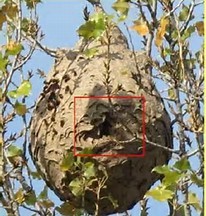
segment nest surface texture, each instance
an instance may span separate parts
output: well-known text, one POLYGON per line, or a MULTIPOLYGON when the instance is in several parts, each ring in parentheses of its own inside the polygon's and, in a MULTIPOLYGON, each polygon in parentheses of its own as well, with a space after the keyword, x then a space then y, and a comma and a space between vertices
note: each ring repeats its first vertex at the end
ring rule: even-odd
POLYGON ((97 195, 91 190, 85 191, 83 200, 73 194, 69 185, 71 181, 78 177, 78 171, 62 171, 61 164, 64 156, 69 152, 74 152, 74 139, 76 154, 87 148, 91 148, 94 154, 102 155, 113 155, 115 156, 90 157, 97 165, 102 164, 108 175, 104 188, 100 191, 100 197, 112 197, 116 204, 105 198, 98 200, 98 215, 105 215, 118 212, 123 212, 133 207, 137 202, 141 200, 147 191, 155 182, 161 178, 157 173, 151 172, 155 166, 167 164, 172 155, 167 150, 151 145, 151 142, 167 147, 172 148, 171 122, 160 96, 156 89, 149 73, 150 62, 147 56, 142 52, 132 52, 128 47, 126 38, 118 28, 114 27, 111 33, 110 45, 99 42, 91 42, 87 48, 95 48, 99 51, 91 58, 79 51, 78 45, 72 50, 63 49, 58 51, 59 58, 56 59, 53 67, 47 77, 43 91, 39 97, 34 111, 31 129, 31 139, 30 150, 32 158, 37 168, 50 188, 56 193, 61 200, 70 202, 76 207, 83 207, 89 214, 94 214, 97 195), (126 155, 143 154, 143 135, 146 142, 145 157, 130 157, 126 155), (76 96, 84 96, 81 98, 73 98, 76 96), (145 132, 143 126, 143 119, 145 123, 145 132), (115 155, 123 155, 116 158, 115 155))

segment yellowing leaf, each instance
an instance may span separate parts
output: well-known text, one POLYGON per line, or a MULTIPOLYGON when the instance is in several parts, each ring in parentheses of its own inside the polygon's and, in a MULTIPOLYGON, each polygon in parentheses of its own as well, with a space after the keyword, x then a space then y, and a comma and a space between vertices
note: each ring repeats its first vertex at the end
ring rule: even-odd
POLYGON ((6 47, 7 53, 9 55, 16 55, 20 53, 23 48, 23 46, 21 44, 17 43, 14 41, 9 41, 9 42, 6 47))
POLYGON ((158 47, 160 47, 162 43, 164 36, 166 32, 166 28, 169 23, 169 19, 164 17, 162 19, 161 17, 160 24, 160 25, 158 29, 157 30, 155 41, 155 45, 158 47))
POLYGON ((164 19, 163 17, 160 21, 160 24, 161 28, 165 30, 167 25, 169 24, 169 19, 164 17, 164 19))
MULTIPOLYGON (((129 71, 127 70, 124 70, 120 71, 120 74, 123 75, 128 75, 129 73, 129 71)), ((118 87, 117 88, 118 90, 118 87)))
POLYGON ((204 34, 204 22, 202 21, 198 21, 200 22, 196 22, 195 26, 196 26, 197 31, 199 35, 199 36, 203 36, 204 34))
POLYGON ((16 4, 11 2, 10 4, 10 2, 6 4, 2 7, 2 11, 11 19, 12 19, 17 15, 18 11, 17 5, 16 4))
POLYGON ((20 204, 22 204, 24 201, 25 200, 23 191, 24 190, 20 189, 14 194, 15 201, 19 203, 20 204))
POLYGON ((161 36, 161 32, 159 31, 157 31, 155 41, 155 45, 158 47, 160 47, 161 43, 162 45, 163 37, 161 36))
POLYGON ((6 18, 2 10, 0 10, 0 30, 1 30, 3 25, 6 20, 6 18))
POLYGON ((144 36, 148 34, 149 33, 149 29, 146 23, 142 21, 138 20, 136 20, 135 22, 134 20, 134 25, 130 28, 132 29, 136 31, 136 32, 142 36, 144 36))

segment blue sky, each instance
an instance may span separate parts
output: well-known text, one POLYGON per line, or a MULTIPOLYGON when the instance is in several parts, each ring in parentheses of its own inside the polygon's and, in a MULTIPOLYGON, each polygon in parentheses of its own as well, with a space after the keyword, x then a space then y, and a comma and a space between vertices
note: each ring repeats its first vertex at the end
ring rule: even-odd
MULTIPOLYGON (((39 4, 38 9, 39 19, 41 28, 46 36, 42 42, 45 45, 52 48, 72 48, 77 41, 78 37, 76 31, 83 22, 83 16, 82 11, 86 4, 88 5, 89 9, 91 9, 90 5, 84 0, 50 0, 42 2, 44 4, 39 4)), ((50 70, 52 66, 53 60, 51 57, 40 51, 37 51, 32 58, 24 68, 25 71, 32 69, 35 73, 38 68, 46 72, 50 70)), ((148 201, 148 207, 152 207, 148 211, 150 216, 166 216, 168 211, 167 205, 164 203, 160 203, 153 200, 148 201)), ((33 91, 31 99, 30 97, 30 102, 37 99, 37 98, 40 93, 43 86, 42 81, 35 76, 32 79, 33 87, 33 91)), ((130 32, 133 38, 133 42, 136 50, 140 50, 142 47, 140 39, 135 32, 130 32)), ((132 20, 138 17, 134 8, 132 8, 130 14, 127 24, 131 27, 132 23, 132 20)), ((103 3, 104 8, 110 13, 112 12, 111 5, 113 1, 109 0, 104 0, 103 3)), ((136 216, 139 215, 139 208, 137 204, 131 211, 132 216, 136 216)), ((43 188, 43 183, 36 182, 35 187, 40 192, 43 188)), ((59 200, 51 191, 51 198, 55 203, 60 204, 59 200)), ((197 43, 191 48, 198 49, 198 44, 197 43)), ((23 215, 27 214, 23 209, 22 214, 23 215)), ((2 211, 2 214, 0 208, 0 215, 4 216, 2 211)), ((122 28, 126 35, 127 35, 124 28, 122 28)), ((14 127, 10 128, 17 128, 15 123, 14 127)), ((196 216, 195 212, 192 216, 196 216)), ((201 13, 198 14, 201 16, 201 13)))

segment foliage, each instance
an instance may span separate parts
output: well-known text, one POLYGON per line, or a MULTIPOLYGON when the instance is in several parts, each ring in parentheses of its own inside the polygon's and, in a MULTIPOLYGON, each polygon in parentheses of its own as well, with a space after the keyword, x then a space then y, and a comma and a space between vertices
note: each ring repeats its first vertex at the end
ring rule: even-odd
MULTIPOLYGON (((150 197, 161 202, 168 202, 171 216, 177 213, 188 216, 192 215, 192 211, 196 211, 199 215, 203 215, 202 197, 195 193, 193 185, 203 190, 203 72, 203 48, 204 24, 202 18, 197 16, 195 12, 197 8, 202 7, 203 2, 194 0, 190 1, 150 0, 116 0, 112 6, 116 14, 111 16, 100 13, 94 15, 78 29, 78 34, 88 40, 94 39, 99 40, 108 27, 108 23, 117 18, 118 23, 126 21, 130 15, 130 11, 134 7, 138 15, 130 28, 137 33, 138 38, 151 60, 151 73, 154 79, 162 85, 161 93, 172 119, 173 125, 173 135, 175 143, 172 165, 156 167, 153 171, 163 176, 162 182, 156 187, 151 189, 145 196, 145 201, 150 197), (196 43, 196 37, 200 46, 194 48, 191 44, 196 43), (192 161, 196 161, 198 165, 193 167, 192 161)), ((8 215, 20 215, 20 207, 24 208, 34 215, 52 215, 56 211, 63 215, 82 215, 84 210, 75 208, 69 203, 64 203, 58 206, 49 198, 47 186, 38 194, 34 186, 41 178, 37 172, 32 170, 27 148, 31 114, 33 106, 29 102, 29 98, 32 93, 32 83, 31 79, 34 75, 38 79, 37 75, 30 71, 25 71, 24 67, 32 56, 35 50, 40 48, 46 53, 53 57, 55 52, 41 44, 43 37, 38 21, 36 7, 42 2, 39 0, 5 0, 0 2, 0 34, 3 35, 0 50, 0 96, 1 104, 0 127, 0 201, 2 206, 6 211, 8 215), (15 120, 21 121, 22 128, 17 132, 13 132, 10 125, 15 120), (29 12, 28 16, 24 15, 23 8, 29 12)), ((93 163, 75 159, 73 155, 69 154, 64 157, 61 167, 63 171, 79 167, 82 173, 82 178, 75 179, 69 185, 73 193, 81 195, 86 187, 90 187, 95 180, 101 189, 104 185, 105 179, 99 180, 95 178, 96 169, 93 163)), ((91 59, 99 50, 86 50, 86 55, 91 59)), ((142 205, 142 215, 147 215, 148 208, 142 205)))

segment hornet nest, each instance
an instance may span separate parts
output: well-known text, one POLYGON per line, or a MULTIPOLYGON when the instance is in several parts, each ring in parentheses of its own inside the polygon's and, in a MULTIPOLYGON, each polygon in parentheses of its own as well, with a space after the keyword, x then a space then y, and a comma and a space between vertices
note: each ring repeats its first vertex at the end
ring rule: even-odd
POLYGON ((134 52, 129 49, 127 39, 116 25, 107 34, 107 43, 96 41, 90 41, 87 45, 87 49, 97 48, 98 52, 90 58, 82 52, 79 44, 72 50, 58 50, 58 56, 52 69, 48 74, 43 91, 40 95, 35 108, 32 119, 30 152, 35 165, 48 185, 62 201, 67 201, 77 208, 84 208, 89 214, 104 215, 125 211, 133 207, 137 202, 141 200, 150 187, 162 177, 158 174, 151 171, 155 166, 167 164, 172 153, 163 148, 153 145, 155 143, 160 146, 173 148, 171 128, 171 121, 160 96, 155 87, 149 71, 150 65, 149 59, 144 52, 134 52), (89 179, 87 187, 81 186, 85 188, 80 195, 74 192, 71 182, 89 179), (90 151, 91 154, 108 156, 87 156, 81 157, 82 165, 78 166, 78 156, 70 157, 74 152, 81 154, 90 151), (68 154, 72 163, 66 171, 62 167, 68 154), (93 174, 84 173, 84 163, 93 170, 93 174), (140 155, 145 151, 144 157, 129 157, 129 155, 140 155), (99 187, 100 180, 104 178, 104 186, 99 187), (73 98, 77 96, 89 96, 84 98, 73 98), (143 146, 143 137, 145 137, 145 150, 143 146), (143 97, 137 100, 136 96, 143 97), (98 211, 95 205, 98 204, 98 211), (143 110, 143 101, 145 106, 143 110))

